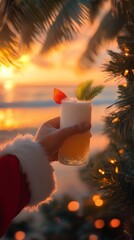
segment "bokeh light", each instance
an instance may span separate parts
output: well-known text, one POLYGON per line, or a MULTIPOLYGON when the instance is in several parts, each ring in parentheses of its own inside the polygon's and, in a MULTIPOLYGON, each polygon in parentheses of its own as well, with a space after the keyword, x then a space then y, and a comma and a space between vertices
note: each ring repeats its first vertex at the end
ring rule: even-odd
POLYGON ((15 240, 24 240, 26 236, 25 232, 21 231, 17 231, 14 236, 15 240))
POLYGON ((116 219, 112 219, 110 222, 110 226, 113 228, 118 228, 120 226, 121 222, 120 220, 115 218, 116 219))
POLYGON ((119 149, 119 153, 121 156, 124 152, 124 149, 122 148, 123 149, 119 149))
POLYGON ((89 236, 89 240, 98 240, 98 236, 94 234, 92 234, 89 236))
POLYGON ((100 173, 103 175, 105 174, 105 171, 101 169, 98 170, 99 172, 100 173))
POLYGON ((95 205, 98 207, 102 206, 104 202, 102 199, 99 199, 95 201, 95 205))
POLYGON ((98 229, 102 229, 105 225, 105 223, 103 219, 97 219, 94 223, 95 227, 98 229))
POLYGON ((98 195, 94 195, 92 198, 94 202, 98 200, 99 198, 100 200, 100 196, 98 195))
POLYGON ((3 85, 6 90, 10 90, 13 89, 14 85, 14 83, 10 80, 6 80, 3 84, 3 85))
POLYGON ((75 201, 72 201, 68 203, 68 210, 71 211, 75 211, 79 210, 80 206, 79 202, 75 201))
POLYGON ((2 78, 4 78, 8 79, 13 77, 13 67, 11 66, 12 67, 7 67, 3 65, 0 67, 0 74, 2 78))

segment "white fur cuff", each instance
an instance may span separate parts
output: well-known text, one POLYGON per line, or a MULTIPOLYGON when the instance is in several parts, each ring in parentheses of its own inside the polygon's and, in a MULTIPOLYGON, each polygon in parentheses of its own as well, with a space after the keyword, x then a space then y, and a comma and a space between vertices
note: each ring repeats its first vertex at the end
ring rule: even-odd
POLYGON ((47 202, 50 198, 51 200, 51 196, 55 191, 55 177, 54 172, 43 149, 40 144, 36 142, 33 140, 33 136, 29 135, 25 135, 25 136, 18 135, 12 142, 10 142, 4 146, 1 155, 5 155, 10 154, 15 155, 19 160, 22 167, 22 172, 26 173, 29 184, 29 186, 31 193, 31 201, 29 205, 29 206, 34 207, 35 205, 39 205, 42 203, 47 202))

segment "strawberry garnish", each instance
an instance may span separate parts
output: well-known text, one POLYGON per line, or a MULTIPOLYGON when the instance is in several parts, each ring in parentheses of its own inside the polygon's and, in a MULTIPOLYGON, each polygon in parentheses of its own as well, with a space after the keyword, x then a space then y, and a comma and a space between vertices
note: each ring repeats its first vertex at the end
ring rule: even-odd
POLYGON ((54 90, 53 97, 55 102, 59 104, 61 104, 61 100, 67 98, 66 94, 58 89, 56 88, 54 88, 54 90))

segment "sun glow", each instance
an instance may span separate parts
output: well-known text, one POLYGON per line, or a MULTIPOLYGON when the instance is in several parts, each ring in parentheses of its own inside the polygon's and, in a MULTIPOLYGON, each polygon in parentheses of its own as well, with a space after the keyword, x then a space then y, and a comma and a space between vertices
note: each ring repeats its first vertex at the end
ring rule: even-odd
POLYGON ((4 110, 0 110, 0 127, 2 130, 5 129, 3 130, 8 129, 12 129, 17 127, 18 125, 18 123, 16 119, 15 121, 14 113, 12 109, 6 109, 4 110))
POLYGON ((29 55, 23 55, 19 58, 19 62, 24 63, 25 63, 29 62, 30 58, 29 55))
POLYGON ((8 80, 4 82, 3 85, 6 90, 10 90, 13 89, 14 85, 14 83, 10 80, 8 80))
POLYGON ((12 78, 13 76, 13 68, 11 67, 1 66, 0 71, 1 77, 4 78, 12 78))

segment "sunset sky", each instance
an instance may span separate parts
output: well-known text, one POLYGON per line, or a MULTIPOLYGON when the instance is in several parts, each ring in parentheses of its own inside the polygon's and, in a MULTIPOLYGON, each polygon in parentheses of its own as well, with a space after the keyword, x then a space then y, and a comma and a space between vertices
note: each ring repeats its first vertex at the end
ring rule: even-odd
MULTIPOLYGON (((87 70, 83 70, 78 67, 78 60, 81 55, 83 51, 83 46, 86 46, 86 39, 81 37, 75 40, 71 43, 66 45, 58 50, 54 50, 47 56, 40 56, 35 53, 31 55, 23 55, 20 59, 21 64, 19 69, 14 68, 16 67, 11 66, 9 67, 1 66, 0 75, 0 83, 9 86, 13 84, 32 84, 37 85, 41 84, 46 85, 72 85, 77 84, 81 81, 91 79, 97 80, 97 83, 103 82, 105 78, 102 70, 102 66, 103 62, 107 61, 108 56, 107 56, 105 48, 102 52, 101 55, 97 58, 97 62, 93 65, 87 70)), ((113 84, 112 80, 109 84, 113 84)))
MULTIPOLYGON (((102 50, 101 54, 96 58, 96 62, 91 68, 87 70, 83 70, 78 67, 78 60, 84 51, 86 47, 89 37, 91 37, 99 23, 99 20, 95 22, 94 27, 88 24, 81 32, 72 42, 64 44, 57 49, 52 51, 49 55, 39 56, 38 54, 37 47, 34 46, 32 53, 23 55, 19 60, 21 63, 19 70, 12 66, 7 67, 3 66, 0 67, 0 84, 4 85, 6 89, 19 84, 50 85, 73 85, 78 83, 84 80, 94 79, 98 83, 103 83, 105 79, 105 75, 102 71, 102 64, 108 60, 108 56, 106 53, 106 49, 110 49, 117 47, 115 42, 106 45, 107 48, 102 50)), ((114 84, 114 80, 106 84, 114 84)))

